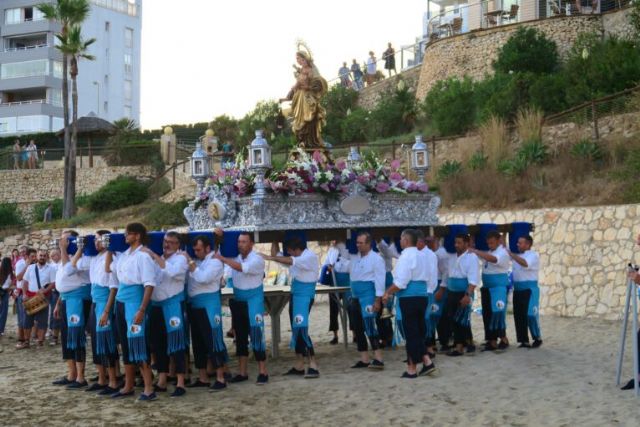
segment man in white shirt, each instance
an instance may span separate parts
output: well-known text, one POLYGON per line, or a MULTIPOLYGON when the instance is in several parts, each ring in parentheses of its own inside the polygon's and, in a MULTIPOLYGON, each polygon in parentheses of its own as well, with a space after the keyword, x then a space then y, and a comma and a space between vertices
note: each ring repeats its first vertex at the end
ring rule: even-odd
POLYGON ((369 51, 369 58, 367 59, 366 70, 366 78, 367 86, 371 86, 375 82, 377 71, 377 60, 375 56, 373 51, 369 51))
POLYGON ((405 229, 401 235, 401 241, 402 253, 396 265, 394 272, 394 284, 387 289, 383 297, 383 303, 387 302, 390 296, 397 293, 396 314, 396 321, 397 327, 401 328, 406 341, 407 363, 407 369, 401 377, 413 379, 419 376, 433 374, 436 370, 435 365, 427 353, 425 344, 426 328, 426 314, 428 299, 428 281, 431 276, 429 261, 426 254, 418 250, 416 246, 420 232, 413 229, 405 229), (417 364, 422 361, 424 365, 418 374, 417 370, 417 364))
MULTIPOLYGON (((389 239, 389 244, 385 239, 380 239, 377 243, 378 250, 384 261, 386 273, 385 278, 385 290, 389 288, 393 283, 393 260, 398 258, 400 254, 396 245, 393 239, 389 239)), ((378 330, 380 337, 380 342, 381 348, 392 345, 393 340, 393 323, 391 318, 383 319, 381 317, 382 310, 378 313, 377 324, 378 330)), ((388 310, 393 310, 394 301, 392 297, 385 306, 388 310)))
MULTIPOLYGON (((39 295, 49 300, 50 298, 50 293, 54 286, 55 280, 55 268, 47 263, 47 251, 41 249, 37 254, 37 262, 29 265, 23 277, 22 285, 23 295, 25 295, 27 300, 39 295)), ((48 320, 49 314, 48 309, 44 309, 33 315, 26 315, 24 327, 30 337, 35 322, 37 341, 37 345, 41 348, 44 344, 45 334, 48 327, 48 320)))
POLYGON ((436 255, 438 262, 438 285, 436 293, 443 287, 440 300, 432 300, 431 315, 436 327, 437 335, 441 347, 440 352, 448 352, 450 349, 450 340, 452 336, 451 328, 448 315, 446 311, 447 301, 446 285, 448 276, 448 271, 450 260, 453 255, 448 253, 444 246, 441 246, 438 238, 434 237, 427 237, 427 245, 436 255))
POLYGON ((427 348, 427 353, 431 358, 435 358, 435 337, 437 321, 433 318, 434 294, 438 286, 438 260, 436 254, 426 245, 426 238, 422 230, 417 230, 418 234, 417 249, 426 255, 429 268, 429 275, 427 280, 428 296, 427 310, 425 315, 426 319, 425 343, 427 348))
POLYGON ((540 264, 538 253, 532 249, 533 239, 529 234, 518 238, 517 245, 519 253, 515 254, 507 250, 513 262, 513 277, 514 283, 513 302, 514 306, 513 312, 517 338, 521 348, 539 348, 542 344, 539 320, 539 287, 538 280, 540 264), (532 333, 533 345, 529 344, 528 330, 532 333))
POLYGON ((91 285, 92 311, 90 315, 90 328, 93 362, 98 372, 98 381, 90 386, 87 391, 94 391, 101 395, 110 395, 118 392, 116 368, 119 363, 115 330, 115 317, 114 308, 117 286, 113 273, 106 273, 107 251, 100 238, 110 232, 106 230, 97 230, 93 243, 98 255, 92 256, 85 255, 79 250, 71 260, 71 266, 78 271, 88 272, 91 285))
POLYGON ((17 341, 16 348, 21 349, 29 347, 30 336, 25 329, 25 317, 26 315, 23 304, 24 297, 22 293, 22 280, 29 264, 36 261, 35 258, 36 250, 31 250, 25 246, 21 246, 19 250, 20 259, 16 263, 15 268, 16 284, 15 295, 17 307, 17 341))
MULTIPOLYGON (((348 287, 350 282, 349 275, 349 269, 350 255, 344 242, 337 241, 333 241, 328 251, 324 263, 327 269, 327 274, 332 275, 335 279, 336 283, 331 284, 335 286, 348 287)), ((338 318, 340 309, 338 298, 349 301, 350 294, 346 293, 340 295, 333 293, 329 296, 330 314, 329 331, 334 333, 333 339, 329 342, 333 345, 338 344, 338 339, 339 323, 338 318)), ((349 317, 350 329, 352 329, 351 324, 351 314, 349 311, 349 317)))
POLYGON ((224 369, 228 359, 227 349, 224 342, 220 292, 220 285, 224 270, 222 262, 215 258, 212 248, 212 243, 207 236, 197 236, 192 242, 196 260, 189 260, 188 271, 189 316, 195 365, 199 372, 199 379, 188 385, 187 388, 204 387, 210 387, 210 391, 223 391, 227 386, 224 374, 224 369), (216 372, 216 380, 213 385, 210 384, 207 373, 207 365, 209 361, 216 372))
POLYGON ((484 263, 482 278, 483 284, 481 290, 483 323, 487 342, 483 351, 504 351, 509 345, 506 335, 506 318, 508 276, 511 265, 510 257, 505 248, 501 243, 501 236, 498 231, 492 230, 487 233, 486 241, 489 251, 485 252, 475 249, 471 249, 484 263), (501 339, 498 345, 498 338, 501 339))
MULTIPOLYGON (((260 255, 267 260, 274 261, 288 266, 292 280, 289 308, 292 333, 290 347, 295 349, 296 357, 295 365, 285 375, 298 375, 307 378, 318 378, 319 374, 313 344, 309 335, 309 320, 311 308, 314 301, 316 284, 318 276, 318 268, 319 264, 317 255, 305 246, 304 242, 298 237, 293 237, 284 243, 289 256, 269 256, 264 254, 260 255), (305 359, 308 359, 308 367, 305 373, 305 359)), ((277 253, 277 247, 274 248, 277 253)))
POLYGON ((449 259, 449 267, 447 277, 447 283, 442 282, 440 288, 435 295, 435 300, 442 300, 446 291, 447 299, 447 306, 446 310, 453 333, 455 349, 448 352, 446 356, 462 356, 466 345, 468 354, 473 354, 475 350, 471 328, 471 311, 475 289, 479 284, 478 257, 469 249, 471 240, 469 234, 459 234, 454 237, 456 254, 449 259))
POLYGON ((268 375, 266 365, 266 342, 264 334, 264 293, 263 284, 265 264, 264 259, 253 250, 254 242, 253 233, 243 232, 238 236, 237 242, 239 254, 236 258, 228 258, 216 253, 214 257, 233 269, 232 276, 235 302, 232 307, 232 314, 236 337, 236 353, 239 358, 239 374, 233 377, 229 382, 242 382, 248 380, 248 347, 250 335, 254 355, 258 363, 259 373, 256 383, 258 385, 264 385, 268 383, 268 375))
POLYGON ((354 322, 354 327, 357 343, 357 349, 360 354, 360 360, 351 368, 367 368, 377 370, 384 369, 383 358, 379 343, 379 333, 376 322, 377 314, 381 311, 382 305, 381 299, 385 291, 385 279, 386 273, 384 261, 380 255, 372 250, 372 235, 367 232, 360 232, 356 239, 358 254, 351 258, 350 274, 353 299, 351 303, 354 322), (367 342, 367 337, 374 353, 374 360, 370 361, 367 342))
MULTIPOLYGON (((54 346, 58 345, 59 334, 61 327, 61 321, 54 316, 54 310, 59 298, 59 293, 54 287, 51 292, 50 308, 49 313, 49 327, 51 334, 49 345, 54 346)), ((54 268, 56 273, 60 265, 61 256, 59 248, 54 248, 49 251, 49 262, 54 268)))

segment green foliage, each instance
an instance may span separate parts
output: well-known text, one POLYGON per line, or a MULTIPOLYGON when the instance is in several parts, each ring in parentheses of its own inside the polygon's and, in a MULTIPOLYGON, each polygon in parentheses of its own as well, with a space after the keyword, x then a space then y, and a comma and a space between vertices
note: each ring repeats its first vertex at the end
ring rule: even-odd
POLYGON ((322 105, 325 107, 327 115, 326 118, 326 124, 323 130, 323 134, 334 140, 342 140, 342 123, 346 118, 350 111, 355 110, 358 97, 358 92, 352 89, 343 87, 338 84, 331 87, 322 101, 322 105))
POLYGON ((219 140, 219 146, 228 141, 233 142, 237 140, 238 134, 240 129, 238 120, 232 117, 225 115, 221 115, 214 118, 209 127, 214 131, 215 136, 217 136, 219 140))
POLYGON ((492 115, 506 120, 514 118, 516 113, 522 105, 520 90, 520 84, 525 83, 525 79, 519 75, 505 74, 496 74, 490 77, 487 77, 482 81, 475 84, 473 98, 466 101, 471 103, 474 99, 478 109, 477 116, 480 123, 487 121, 492 115))
POLYGON ((131 177, 121 176, 108 182, 96 192, 90 195, 88 199, 88 209, 94 212, 103 212, 141 203, 148 198, 148 189, 147 185, 131 177))
POLYGON ((524 174, 529 166, 529 163, 525 157, 516 155, 514 158, 500 161, 498 165, 498 171, 508 176, 512 177, 516 176, 520 176, 524 174))
POLYGON ((466 77, 462 80, 452 78, 445 80, 438 81, 428 93, 422 106, 424 113, 439 135, 444 136, 463 134, 471 128, 474 123, 475 117, 475 103, 473 102, 474 88, 473 82, 466 77))
MULTIPOLYGON (((42 221, 44 217, 44 213, 49 203, 53 204, 52 205, 52 220, 56 220, 62 218, 63 204, 63 200, 59 198, 52 200, 39 202, 34 205, 33 212, 33 217, 37 223, 38 222, 42 221)), ((89 195, 80 195, 76 197, 75 203, 77 207, 83 207, 88 205, 89 195)))
POLYGON ((550 73, 554 72, 557 68, 558 64, 558 58, 557 47, 555 43, 547 38, 544 34, 534 28, 520 27, 509 39, 500 50, 498 54, 498 58, 493 64, 494 70, 498 73, 511 73, 528 72, 537 74, 550 73))
POLYGON ((488 161, 488 157, 484 153, 484 152, 480 150, 475 152, 474 152, 468 161, 468 168, 474 171, 484 170, 487 165, 488 161))
POLYGON ((401 89, 397 89, 383 96, 376 107, 372 112, 371 124, 372 128, 371 130, 376 137, 387 137, 411 131, 415 124, 417 116, 417 107, 414 94, 406 88, 401 89))
POLYGON ((148 213, 144 216, 143 221, 150 229, 157 229, 166 228, 172 226, 178 226, 187 225, 187 222, 182 211, 187 207, 188 202, 183 200, 175 203, 167 203, 157 202, 152 205, 148 213))
POLYGON ((172 186, 168 178, 164 177, 159 180, 155 181, 149 186, 148 190, 148 194, 150 199, 156 199, 170 192, 172 186))
POLYGON ((588 159, 586 160, 597 161, 604 159, 604 153, 601 147, 598 143, 587 138, 581 140, 577 143, 572 146, 570 150, 571 155, 577 158, 588 159))
POLYGON ((367 141, 370 114, 367 110, 360 108, 355 108, 351 113, 344 118, 341 123, 341 138, 342 142, 367 141))
POLYGON ((29 140, 33 140, 39 149, 44 148, 62 148, 63 144, 61 140, 52 132, 45 132, 47 133, 31 134, 26 134, 18 136, 2 137, 0 139, 0 147, 4 147, 11 148, 15 142, 16 139, 19 139, 22 145, 28 144, 29 140))
POLYGON ((11 203, 0 203, 0 227, 17 226, 22 225, 23 223, 22 217, 20 212, 17 207, 17 204, 11 203))
POLYGON ((463 170, 461 162, 453 160, 447 160, 442 164, 437 173, 438 181, 443 182, 454 178, 460 174, 463 170))
POLYGON ((531 106, 535 107, 548 114, 558 113, 570 107, 567 103, 566 99, 567 81, 565 73, 555 73, 547 75, 541 75, 531 82, 529 89, 529 98, 531 106))
POLYGON ((295 136, 291 135, 281 134, 276 136, 276 138, 271 142, 272 148, 274 152, 288 152, 296 146, 296 141, 295 136))
POLYGON ((528 141, 524 142, 517 152, 516 156, 524 160, 527 165, 535 164, 539 165, 544 163, 548 156, 548 150, 547 146, 543 143, 541 139, 535 139, 528 141))
POLYGON ((278 103, 272 100, 266 101, 259 101, 251 112, 244 116, 239 122, 239 138, 237 142, 240 146, 244 146, 254 139, 255 131, 261 129, 264 131, 264 135, 268 140, 272 140, 276 133, 277 128, 276 124, 278 115, 280 108, 278 103))
POLYGON ((629 15, 629 21, 632 27, 634 32, 633 37, 636 39, 640 39, 640 2, 636 0, 632 4, 632 9, 629 15))

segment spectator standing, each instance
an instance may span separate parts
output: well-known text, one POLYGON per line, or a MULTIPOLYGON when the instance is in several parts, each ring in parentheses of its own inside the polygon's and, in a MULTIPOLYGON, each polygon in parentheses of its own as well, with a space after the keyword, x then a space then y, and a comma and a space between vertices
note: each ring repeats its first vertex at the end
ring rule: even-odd
POLYGON ((44 212, 43 221, 43 222, 47 223, 52 221, 52 203, 48 203, 47 207, 44 212))
POLYGON ((38 154, 37 153, 37 147, 34 140, 31 140, 29 144, 26 148, 25 150, 27 153, 27 164, 29 169, 36 169, 37 167, 38 154))
POLYGON ((13 272, 11 259, 8 257, 4 257, 0 263, 0 354, 5 350, 2 343, 9 309, 9 299, 13 282, 13 272))
POLYGON ((369 51, 369 57, 366 64, 366 78, 367 86, 371 86, 375 81, 377 70, 377 60, 373 51, 369 51))
POLYGON ((342 87, 347 88, 351 88, 350 70, 347 66, 347 62, 343 62, 343 64, 338 73, 342 87))
POLYGON ((20 144, 20 140, 16 139, 13 147, 14 169, 21 169, 20 165, 21 161, 22 153, 22 147, 20 144))
POLYGON ((363 78, 363 73, 360 66, 354 58, 351 67, 351 71, 353 75, 354 89, 358 91, 362 89, 364 87, 363 78))
POLYGON ((384 51, 383 56, 385 63, 385 69, 388 70, 389 76, 390 78, 393 70, 393 74, 397 74, 395 62, 395 51, 391 43, 388 43, 388 48, 384 51))

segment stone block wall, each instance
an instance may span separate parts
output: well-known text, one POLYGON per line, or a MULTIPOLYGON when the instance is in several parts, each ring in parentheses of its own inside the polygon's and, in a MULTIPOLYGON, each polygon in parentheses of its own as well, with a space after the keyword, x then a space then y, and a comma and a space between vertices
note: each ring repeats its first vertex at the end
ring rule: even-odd
POLYGON ((374 109, 382 96, 391 91, 395 90, 399 81, 403 79, 409 90, 415 92, 418 86, 418 82, 421 71, 421 66, 416 66, 416 67, 389 78, 387 78, 371 86, 363 88, 359 93, 358 98, 357 105, 362 108, 369 110, 374 109))

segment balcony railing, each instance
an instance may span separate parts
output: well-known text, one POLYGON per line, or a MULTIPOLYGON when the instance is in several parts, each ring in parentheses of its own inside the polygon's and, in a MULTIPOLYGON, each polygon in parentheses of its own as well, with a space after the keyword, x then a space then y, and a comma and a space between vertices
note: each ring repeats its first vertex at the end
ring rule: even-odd
POLYGON ((26 46, 9 48, 5 48, 4 51, 5 53, 10 52, 23 51, 49 47, 50 45, 46 43, 42 44, 41 44, 26 46))
POLYGON ((52 104, 51 102, 47 102, 47 100, 45 99, 38 99, 34 100, 19 101, 9 102, 4 102, 0 103, 0 107, 8 107, 21 105, 38 104, 52 104))

